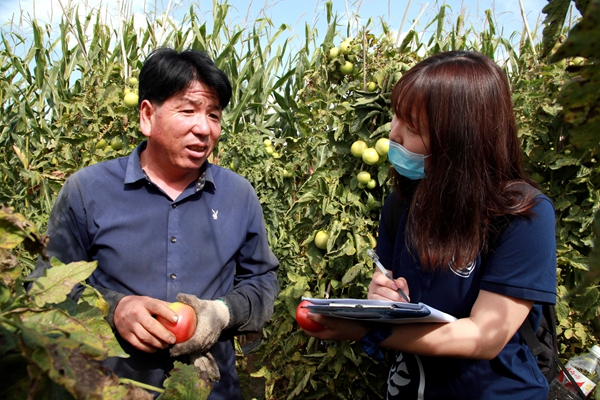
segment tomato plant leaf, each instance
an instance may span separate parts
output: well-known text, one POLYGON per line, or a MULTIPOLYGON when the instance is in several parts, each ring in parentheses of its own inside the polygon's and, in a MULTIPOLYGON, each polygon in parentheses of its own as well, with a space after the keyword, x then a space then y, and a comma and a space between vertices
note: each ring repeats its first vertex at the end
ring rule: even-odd
POLYGON ((68 264, 64 264, 54 258, 51 261, 53 267, 45 269, 44 275, 33 282, 29 293, 35 305, 42 308, 45 304, 57 304, 63 302, 76 284, 87 279, 97 267, 97 261, 91 262, 81 261, 68 264))
POLYGON ((212 387, 205 371, 200 372, 197 368, 192 365, 184 364, 175 360, 174 366, 164 384, 165 391, 157 398, 161 400, 172 399, 191 399, 203 400, 207 399, 211 391, 212 387))

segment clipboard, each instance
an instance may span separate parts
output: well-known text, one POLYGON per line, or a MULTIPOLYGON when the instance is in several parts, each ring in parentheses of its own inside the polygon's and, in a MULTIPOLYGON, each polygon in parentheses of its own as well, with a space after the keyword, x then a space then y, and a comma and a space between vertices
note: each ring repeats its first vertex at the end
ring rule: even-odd
POLYGON ((440 323, 445 323, 452 322, 457 319, 453 316, 438 310, 423 303, 413 303, 358 299, 321 299, 302 297, 302 300, 306 300, 312 304, 306 306, 310 312, 321 315, 363 321, 367 321, 398 324, 431 322, 440 323))

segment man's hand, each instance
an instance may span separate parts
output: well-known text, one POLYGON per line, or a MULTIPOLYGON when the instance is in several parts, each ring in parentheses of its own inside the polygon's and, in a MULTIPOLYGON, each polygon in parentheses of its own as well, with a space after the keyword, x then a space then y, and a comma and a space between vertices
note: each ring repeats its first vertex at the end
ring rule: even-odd
POLYGON ((161 323, 156 320, 154 316, 159 315, 168 320, 177 321, 177 314, 167 306, 170 303, 149 297, 147 296, 125 296, 116 306, 114 314, 114 324, 120 335, 137 349, 145 352, 152 353, 160 349, 165 349, 170 345, 175 343, 175 335, 165 328, 161 323))
POLYGON ((195 333, 189 340, 182 343, 177 344, 170 349, 171 356, 175 357, 183 354, 198 353, 206 353, 217 341, 223 329, 227 328, 230 318, 229 309, 223 301, 219 300, 202 300, 192 295, 179 293, 177 297, 178 301, 189 305, 195 310, 197 317, 197 324, 195 333))

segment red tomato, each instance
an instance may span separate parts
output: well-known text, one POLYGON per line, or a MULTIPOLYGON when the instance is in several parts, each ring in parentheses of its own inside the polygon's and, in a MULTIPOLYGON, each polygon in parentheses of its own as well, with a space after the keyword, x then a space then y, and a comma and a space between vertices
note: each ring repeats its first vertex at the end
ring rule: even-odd
POLYGON ((298 306, 296 310, 296 319, 299 325, 305 330, 315 332, 321 331, 324 327, 324 326, 310 319, 308 316, 309 309, 304 306, 311 304, 308 300, 303 300, 298 306))
POLYGON ((180 343, 186 341, 192 337, 195 331, 197 322, 195 310, 190 306, 180 302, 169 303, 168 307, 177 313, 178 317, 177 322, 173 323, 158 315, 157 316, 157 320, 176 336, 176 343, 180 343))

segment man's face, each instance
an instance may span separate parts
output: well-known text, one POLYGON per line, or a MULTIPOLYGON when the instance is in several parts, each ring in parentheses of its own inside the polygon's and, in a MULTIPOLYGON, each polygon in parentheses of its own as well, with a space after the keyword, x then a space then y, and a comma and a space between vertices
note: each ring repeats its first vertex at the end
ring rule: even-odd
POLYGON ((186 90, 168 99, 160 106, 153 104, 146 100, 142 103, 140 111, 140 127, 144 135, 148 137, 148 154, 151 158, 150 162, 165 175, 178 176, 195 172, 206 161, 220 137, 222 110, 219 103, 219 99, 214 90, 199 82, 194 80, 186 90))

